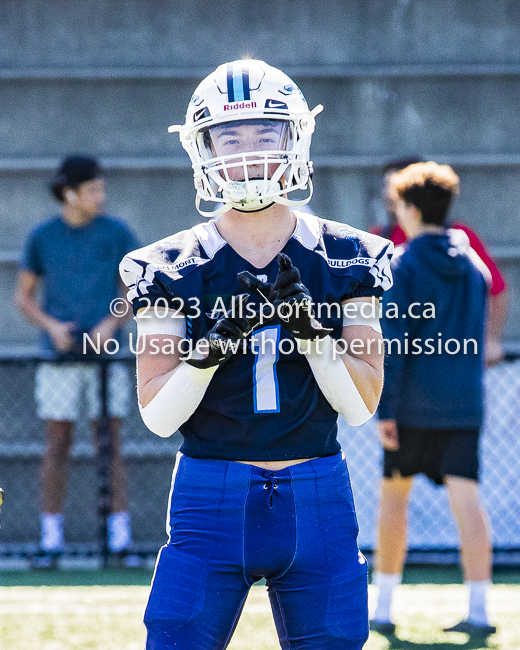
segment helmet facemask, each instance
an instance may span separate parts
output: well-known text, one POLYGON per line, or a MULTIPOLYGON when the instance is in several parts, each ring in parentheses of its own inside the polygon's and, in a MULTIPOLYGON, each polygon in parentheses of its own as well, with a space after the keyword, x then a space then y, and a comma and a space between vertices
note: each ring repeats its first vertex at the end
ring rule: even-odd
POLYGON ((236 120, 205 128, 196 133, 197 145, 202 162, 201 169, 203 182, 207 178, 208 200, 216 199, 243 211, 256 211, 272 205, 274 197, 285 194, 289 181, 294 154, 290 154, 294 137, 294 130, 288 120, 255 119, 257 120, 236 120))

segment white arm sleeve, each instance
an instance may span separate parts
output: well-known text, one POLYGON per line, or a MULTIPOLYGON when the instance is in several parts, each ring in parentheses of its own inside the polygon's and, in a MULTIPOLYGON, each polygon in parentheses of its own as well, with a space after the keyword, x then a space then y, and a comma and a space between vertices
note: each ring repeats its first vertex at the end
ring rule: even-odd
POLYGON ((338 351, 334 351, 333 342, 330 335, 316 342, 308 340, 297 340, 299 351, 305 355, 320 389, 332 407, 351 425, 358 426, 364 423, 373 415, 367 407, 338 351))
POLYGON ((212 378, 218 367, 216 366, 206 369, 195 368, 189 364, 183 362, 176 369, 172 376, 145 407, 139 406, 140 413, 145 424, 152 432, 162 437, 168 437, 178 430, 180 426, 190 418, 200 403, 212 378))
POLYGON ((174 335, 184 339, 186 335, 186 317, 182 314, 171 311, 164 311, 152 310, 151 313, 145 313, 144 311, 138 312, 134 319, 137 323, 138 337, 144 335, 174 335))
POLYGON ((379 316, 379 306, 377 308, 370 303, 361 301, 347 303, 342 305, 343 311, 343 327, 348 326, 361 325, 371 327, 375 332, 382 333, 379 316), (368 314, 366 308, 368 306, 368 314))

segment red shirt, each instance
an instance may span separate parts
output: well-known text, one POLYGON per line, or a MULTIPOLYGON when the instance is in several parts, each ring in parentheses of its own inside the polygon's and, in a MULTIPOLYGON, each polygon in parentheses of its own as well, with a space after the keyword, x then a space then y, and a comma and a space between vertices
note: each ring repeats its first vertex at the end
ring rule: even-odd
MULTIPOLYGON (((506 289, 507 285, 504 277, 496 265, 486 246, 474 230, 465 224, 460 222, 454 222, 449 225, 453 228, 462 230, 467 234, 471 246, 488 268, 491 274, 492 280, 490 295, 497 295, 501 293, 506 289)), ((375 226, 369 229, 369 232, 386 238, 392 241, 396 246, 405 243, 407 238, 405 233, 399 225, 392 226, 375 226)))

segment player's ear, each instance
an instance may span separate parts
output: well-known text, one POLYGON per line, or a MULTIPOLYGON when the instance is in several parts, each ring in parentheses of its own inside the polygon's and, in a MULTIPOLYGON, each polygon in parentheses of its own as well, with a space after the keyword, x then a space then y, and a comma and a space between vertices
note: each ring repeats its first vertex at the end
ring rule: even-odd
POLYGON ((421 223, 423 223, 423 219, 421 211, 414 205, 413 204, 409 204, 410 209, 415 219, 421 223))

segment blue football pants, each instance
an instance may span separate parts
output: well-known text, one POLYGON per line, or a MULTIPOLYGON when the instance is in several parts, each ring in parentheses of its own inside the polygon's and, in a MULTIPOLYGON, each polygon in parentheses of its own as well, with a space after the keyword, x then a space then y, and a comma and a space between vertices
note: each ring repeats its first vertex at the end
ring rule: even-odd
POLYGON ((251 585, 264 577, 282 650, 360 650, 368 638, 367 586, 367 563, 357 546, 358 528, 346 462, 341 454, 301 463, 279 471, 268 471, 251 465, 219 460, 195 459, 179 454, 173 476, 170 503, 170 542, 160 550, 144 620, 148 631, 146 650, 219 650, 227 647, 237 623, 251 585))

